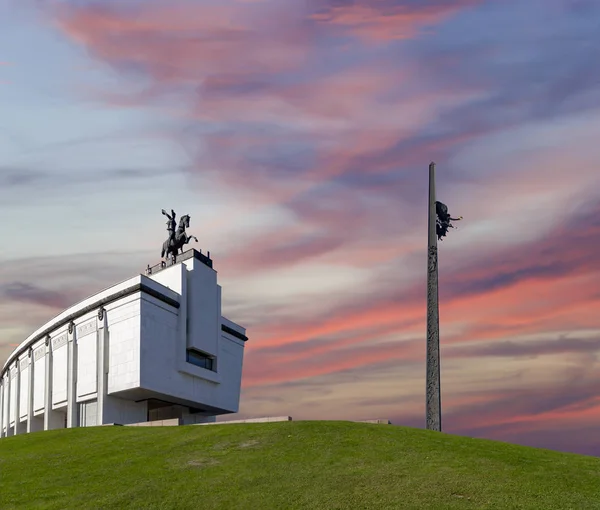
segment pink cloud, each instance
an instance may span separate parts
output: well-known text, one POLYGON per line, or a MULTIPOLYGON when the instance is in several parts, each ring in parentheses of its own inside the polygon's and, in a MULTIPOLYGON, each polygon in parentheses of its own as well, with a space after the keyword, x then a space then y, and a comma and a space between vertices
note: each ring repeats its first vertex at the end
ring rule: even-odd
POLYGON ((248 388, 260 385, 265 385, 298 380, 321 375, 339 372, 384 361, 405 359, 406 356, 416 357, 422 350, 422 346, 417 342, 404 342, 397 344, 390 344, 371 347, 357 347, 347 350, 339 350, 320 355, 310 359, 310 363, 303 361, 296 363, 282 363, 276 362, 267 366, 262 366, 257 363, 250 365, 244 369, 244 376, 243 387, 248 388))
POLYGON ((336 25, 344 28, 353 35, 367 41, 376 42, 413 38, 419 35, 424 28, 440 23, 460 10, 481 3, 477 0, 450 1, 433 5, 407 5, 395 0, 386 0, 379 2, 363 0, 355 3, 328 7, 312 15, 312 19, 319 23, 336 25))
POLYGON ((275 9, 271 23, 261 16, 264 5, 246 4, 217 2, 191 3, 177 2, 167 5, 161 2, 148 2, 136 8, 123 9, 113 5, 94 4, 77 6, 63 4, 55 13, 57 24, 69 37, 83 45, 94 55, 126 72, 140 70, 161 87, 176 84, 198 85, 198 81, 215 74, 232 74, 252 72, 268 73, 296 66, 306 58, 307 34, 302 31, 292 16, 281 9, 275 9), (276 36, 277 44, 273 44, 272 36, 276 36))

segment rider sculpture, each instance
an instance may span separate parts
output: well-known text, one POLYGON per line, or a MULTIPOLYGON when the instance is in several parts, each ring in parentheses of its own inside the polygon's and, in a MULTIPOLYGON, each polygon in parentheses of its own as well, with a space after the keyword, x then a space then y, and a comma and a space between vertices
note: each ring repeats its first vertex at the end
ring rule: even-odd
POLYGON ((196 242, 198 241, 196 237, 186 233, 186 228, 189 228, 190 216, 188 215, 184 215, 180 217, 178 227, 176 220, 176 214, 174 210, 171 210, 170 216, 163 208, 162 214, 168 217, 167 225, 167 229, 169 236, 167 240, 163 243, 161 254, 161 258, 167 258, 171 255, 176 256, 180 249, 183 254, 183 246, 189 243, 193 238, 196 242))
POLYGON ((176 215, 175 211, 171 208, 171 216, 162 208, 162 214, 166 216, 168 220, 166 224, 167 226, 167 230, 169 234, 169 243, 174 243, 175 237, 176 219, 176 215))

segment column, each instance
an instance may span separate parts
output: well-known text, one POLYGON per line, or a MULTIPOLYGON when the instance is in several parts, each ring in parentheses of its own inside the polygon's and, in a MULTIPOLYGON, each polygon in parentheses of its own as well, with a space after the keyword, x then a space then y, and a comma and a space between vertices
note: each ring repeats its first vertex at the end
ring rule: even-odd
POLYGON ((4 381, 4 377, 0 375, 0 438, 4 438, 4 381))
POLYGON ((7 377, 5 382, 6 392, 5 397, 7 402, 6 405, 7 414, 6 419, 6 436, 10 436, 14 434, 12 434, 10 428, 10 423, 11 399, 11 384, 12 386, 11 377, 11 368, 7 366, 7 377))
POLYGON ((25 427, 22 426, 20 419, 21 412, 20 405, 21 379, 21 364, 22 360, 17 359, 16 364, 16 375, 14 379, 14 384, 16 384, 15 399, 14 408, 15 406, 15 417, 14 434, 16 435, 25 432, 25 427))
MULTIPOLYGON (((175 356, 177 371, 186 366, 187 358, 186 359, 188 342, 188 273, 186 264, 181 264, 181 282, 180 305, 178 312, 178 342, 175 343, 174 347, 176 350, 175 356)), ((141 343, 142 339, 140 337, 140 352, 141 350, 141 343)), ((220 333, 220 324, 219 326, 219 335, 220 333)), ((142 369, 141 364, 139 369, 142 369)), ((197 260, 193 262, 196 264, 197 260)))
POLYGON ((9 366, 6 372, 5 386, 6 390, 5 394, 6 404, 5 403, 6 409, 6 416, 5 420, 6 424, 5 438, 14 434, 11 431, 10 419, 12 402, 11 401, 11 388, 12 384, 11 379, 11 369, 9 366))
POLYGON ((52 403, 53 397, 53 392, 52 381, 54 360, 53 359, 53 347, 50 338, 48 336, 46 363, 46 381, 47 385, 45 391, 45 402, 44 425, 44 430, 64 429, 64 413, 55 411, 54 412, 52 403))
POLYGON ((49 335, 46 339, 46 355, 45 359, 46 365, 45 377, 46 375, 44 401, 44 430, 50 430, 50 419, 52 411, 52 351, 49 335))
POLYGON ((108 333, 106 312, 103 308, 98 311, 97 346, 97 421, 97 425, 101 425, 105 423, 107 399, 107 372, 108 366, 107 359, 107 349, 108 333))
POLYGON ((77 344, 76 339, 77 335, 74 323, 69 324, 68 341, 68 369, 67 392, 67 428, 71 428, 79 426, 77 398, 76 390, 77 374, 77 344))
POLYGON ((439 325, 438 288, 438 256, 437 245, 435 181, 435 165, 432 161, 429 167, 429 201, 428 224, 428 267, 427 290, 427 329, 426 352, 426 428, 430 430, 441 431, 441 409, 439 325))
POLYGON ((28 352, 29 362, 28 382, 29 392, 27 402, 27 426, 26 433, 32 433, 33 411, 34 379, 34 365, 33 350, 31 347, 28 352))

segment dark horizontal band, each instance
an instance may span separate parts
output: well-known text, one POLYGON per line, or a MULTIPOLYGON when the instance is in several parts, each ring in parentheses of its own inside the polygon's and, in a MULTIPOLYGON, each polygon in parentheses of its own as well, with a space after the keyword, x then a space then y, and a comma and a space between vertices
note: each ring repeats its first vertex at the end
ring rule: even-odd
POLYGON ((227 326, 222 324, 221 327, 222 331, 223 331, 245 342, 246 341, 248 340, 248 337, 237 331, 227 326))

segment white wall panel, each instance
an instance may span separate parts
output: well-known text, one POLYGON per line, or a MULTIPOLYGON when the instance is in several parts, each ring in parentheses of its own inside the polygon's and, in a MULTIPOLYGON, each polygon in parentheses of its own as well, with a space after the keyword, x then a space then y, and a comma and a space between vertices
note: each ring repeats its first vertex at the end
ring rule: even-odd
POLYGON ((0 379, 0 437, 2 437, 3 430, 4 424, 4 403, 3 405, 4 397, 4 392, 2 384, 3 379, 0 379))
POLYGON ((9 395, 8 382, 6 379, 4 382, 4 386, 3 393, 4 391, 3 402, 3 412, 2 414, 3 418, 3 422, 0 427, 8 428, 9 411, 8 407, 9 403, 9 395))
POLYGON ((29 373, 30 367, 28 366, 21 370, 20 375, 20 387, 19 410, 19 417, 22 419, 28 416, 28 411, 29 387, 29 373))
POLYGON ((53 406, 67 401, 67 370, 68 348, 66 344, 52 352, 53 357, 52 376, 52 402, 53 406))
POLYGON ((34 353, 34 379, 33 386, 34 384, 33 404, 34 412, 44 409, 44 400, 46 380, 46 366, 45 347, 43 347, 34 353))
POLYGON ((177 315, 172 311, 149 301, 143 300, 142 305, 142 333, 141 356, 142 361, 141 372, 141 385, 146 388, 172 395, 180 396, 184 388, 178 387, 179 381, 177 358, 177 347, 182 348, 181 357, 185 357, 185 347, 177 344, 177 315))
POLYGON ((131 319, 138 316, 140 312, 140 294, 135 294, 137 295, 127 297, 114 303, 112 303, 106 307, 107 313, 107 321, 109 329, 114 325, 122 321, 131 319))
POLYGON ((108 386, 107 390, 108 394, 138 387, 140 376, 140 304, 139 299, 134 306, 127 305, 127 313, 122 313, 116 310, 110 314, 119 312, 121 320, 110 324, 112 320, 109 314, 109 321, 108 386))
POLYGON ((185 262, 194 269, 188 272, 187 289, 187 311, 188 327, 187 346, 201 351, 210 355, 217 356, 220 333, 220 320, 221 316, 220 289, 217 283, 217 276, 215 271, 197 260, 187 261, 185 262))
POLYGON ((97 392, 97 334, 95 330, 94 332, 77 339, 77 398, 81 398, 97 392))
POLYGON ((16 397, 16 378, 11 378, 10 391, 10 400, 9 419, 9 423, 12 424, 15 420, 17 400, 16 397))

